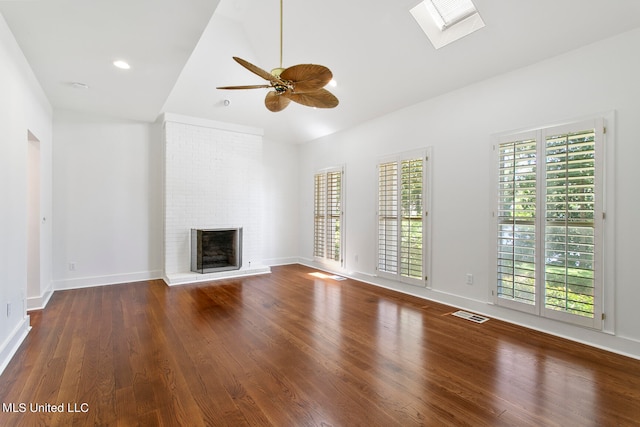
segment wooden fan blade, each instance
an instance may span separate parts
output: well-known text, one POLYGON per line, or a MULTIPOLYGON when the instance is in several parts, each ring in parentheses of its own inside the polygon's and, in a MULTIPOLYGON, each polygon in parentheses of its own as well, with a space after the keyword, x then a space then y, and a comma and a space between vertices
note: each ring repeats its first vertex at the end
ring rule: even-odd
POLYGON ((229 86, 217 87, 217 89, 233 90, 238 89, 246 89, 265 88, 270 88, 273 86, 269 85, 247 85, 241 86, 243 85, 239 86, 229 86))
POLYGON ((279 82, 280 80, 270 73, 256 66, 241 58, 237 57, 233 57, 234 60, 247 69, 257 75, 268 81, 273 82, 279 82))
POLYGON ((288 106, 291 100, 283 94, 280 94, 275 91, 271 91, 267 93, 265 100, 265 105, 270 111, 275 112, 281 111, 288 106))
POLYGON ((326 66, 311 64, 299 64, 285 69, 280 75, 280 79, 291 81, 294 87, 293 89, 295 93, 302 93, 313 92, 326 86, 333 77, 332 73, 326 66))
POLYGON ((339 104, 339 100, 332 93, 325 89, 319 89, 313 92, 303 93, 287 93, 287 97, 293 101, 306 106, 321 108, 334 108, 339 104))

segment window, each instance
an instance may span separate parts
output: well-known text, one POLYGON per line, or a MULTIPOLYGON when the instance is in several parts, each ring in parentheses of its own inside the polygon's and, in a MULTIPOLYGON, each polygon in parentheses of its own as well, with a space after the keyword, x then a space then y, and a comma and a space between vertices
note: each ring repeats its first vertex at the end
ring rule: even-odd
POLYGON ((379 274, 409 282, 425 284, 427 277, 426 248, 426 223, 427 212, 425 204, 426 183, 426 153, 413 154, 383 161, 378 166, 378 256, 377 269, 379 274))
POLYGON ((343 214, 342 209, 343 203, 342 192, 343 170, 333 168, 314 174, 314 257, 321 260, 325 260, 342 264, 342 238, 343 214))
POLYGON ((595 328, 601 328, 603 272, 601 260, 603 256, 603 223, 604 129, 602 120, 591 120, 584 122, 499 137, 494 150, 497 157, 497 208, 494 215, 497 244, 496 261, 496 300, 498 304, 527 311, 539 315, 595 328))

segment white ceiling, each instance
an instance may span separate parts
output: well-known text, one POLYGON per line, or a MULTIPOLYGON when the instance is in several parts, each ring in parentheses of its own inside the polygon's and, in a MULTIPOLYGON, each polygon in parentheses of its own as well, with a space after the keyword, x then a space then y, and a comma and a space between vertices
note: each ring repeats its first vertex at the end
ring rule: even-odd
POLYGON ((269 112, 262 103, 267 90, 229 91, 216 90, 216 85, 261 84, 262 80, 231 60, 237 55, 267 70, 279 66, 279 0, 32 0, 0 1, 0 9, 55 109, 75 110, 135 120, 154 121, 162 111, 263 128, 266 138, 291 142, 302 142, 321 137, 472 83, 531 64, 640 26, 640 2, 636 0, 514 0, 508 1, 474 0, 487 27, 436 51, 408 11, 421 0, 327 0, 321 1, 284 0, 284 67, 300 63, 316 63, 330 67, 339 86, 330 89, 341 101, 336 109, 314 109, 293 104, 280 113, 269 112), (128 72, 114 68, 110 62, 121 57, 133 66, 128 72), (89 89, 74 89, 71 82, 87 83, 89 89))

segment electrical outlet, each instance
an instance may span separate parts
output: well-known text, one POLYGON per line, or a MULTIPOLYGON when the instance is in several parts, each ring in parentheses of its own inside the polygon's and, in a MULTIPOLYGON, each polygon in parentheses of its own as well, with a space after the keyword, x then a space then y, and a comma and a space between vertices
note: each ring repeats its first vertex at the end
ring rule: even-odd
POLYGON ((467 273, 466 276, 466 284, 468 285, 472 285, 473 283, 473 275, 471 273, 467 273))
POLYGON ((68 267, 69 269, 69 271, 75 271, 76 269, 76 262, 70 262, 68 267))
POLYGON ((11 315, 11 308, 12 310, 11 304, 9 301, 7 304, 7 317, 10 317, 11 315))

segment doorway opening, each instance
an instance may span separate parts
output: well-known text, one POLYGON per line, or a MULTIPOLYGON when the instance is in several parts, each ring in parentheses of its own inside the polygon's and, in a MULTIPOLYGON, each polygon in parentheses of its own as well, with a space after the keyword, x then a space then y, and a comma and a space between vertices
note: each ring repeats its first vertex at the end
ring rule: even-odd
POLYGON ((40 296, 40 251, 41 243, 40 239, 41 233, 40 227, 41 223, 41 208, 40 204, 41 196, 41 171, 40 148, 40 142, 32 133, 28 131, 27 152, 27 261, 27 296, 40 296))

